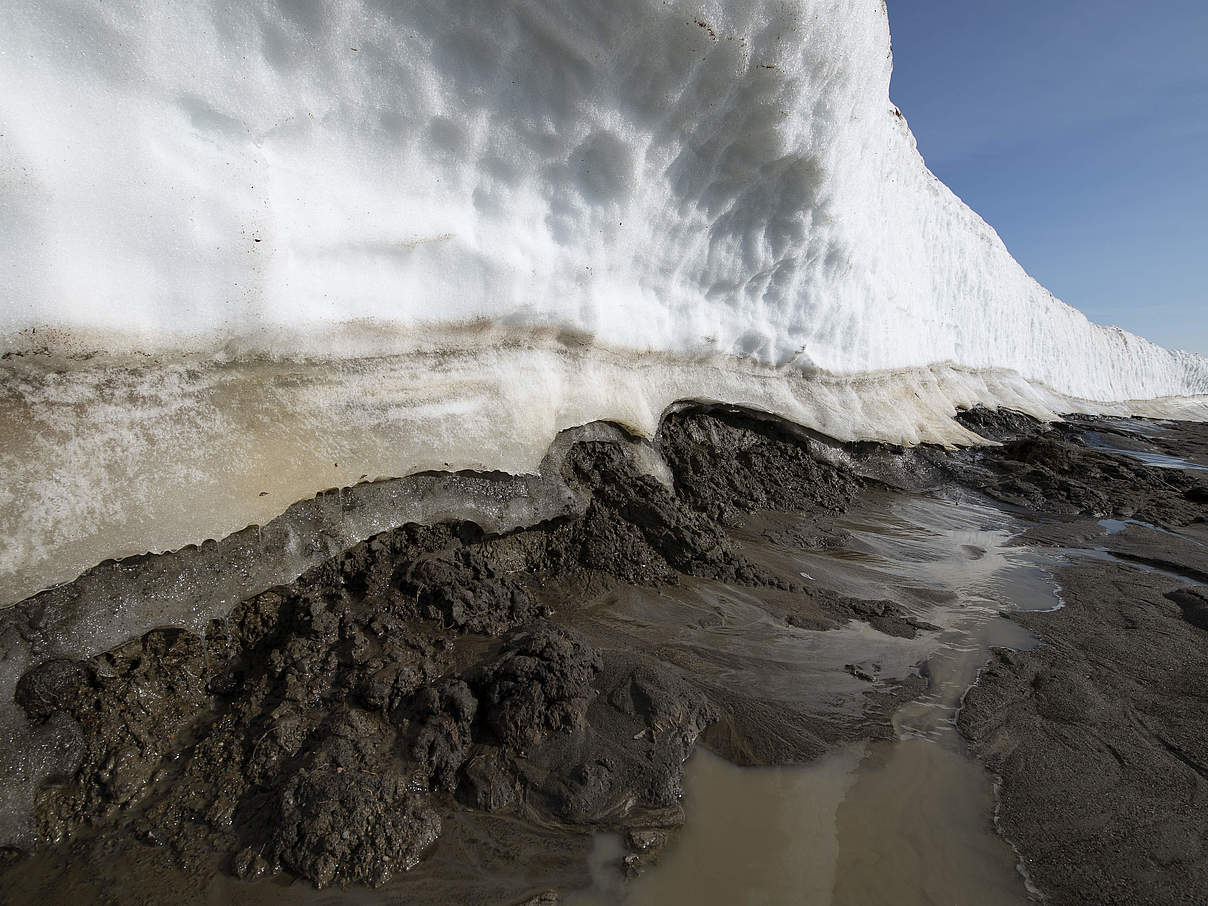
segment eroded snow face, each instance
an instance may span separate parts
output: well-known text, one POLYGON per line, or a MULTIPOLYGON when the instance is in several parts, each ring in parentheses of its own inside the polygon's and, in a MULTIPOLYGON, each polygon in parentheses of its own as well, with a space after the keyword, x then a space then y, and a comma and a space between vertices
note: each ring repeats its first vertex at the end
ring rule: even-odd
POLYGON ((1095 329, 1025 276, 990 229, 927 172, 887 95, 891 65, 887 17, 876 0, 681 2, 579 0, 185 3, 15 0, 0 39, 1 203, 5 212, 3 332, 63 327, 82 345, 152 349, 229 347, 295 354, 333 351, 328 326, 366 320, 378 324, 374 337, 348 341, 339 352, 360 355, 426 323, 480 319, 563 330, 613 347, 693 354, 704 349, 851 372, 944 362, 1015 369, 1064 393, 1100 400, 1203 392, 1208 385, 1204 360, 1175 356, 1117 332, 1095 329))

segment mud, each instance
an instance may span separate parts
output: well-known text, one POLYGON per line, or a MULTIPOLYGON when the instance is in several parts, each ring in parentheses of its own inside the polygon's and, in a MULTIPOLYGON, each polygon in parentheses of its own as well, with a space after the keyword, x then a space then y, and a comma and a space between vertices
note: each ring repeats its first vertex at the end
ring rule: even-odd
POLYGON ((1072 562, 1057 572, 1065 607, 1052 613, 1015 613, 1012 618, 1041 637, 1045 644, 1029 652, 998 650, 967 697, 958 723, 979 757, 1001 777, 998 823, 1003 834, 1015 843, 1035 884, 1053 904, 1178 904, 1208 902, 1208 743, 1208 608, 1208 506, 1201 466, 1208 462, 1208 425, 1078 420, 1048 430, 1026 427, 1035 442, 1008 441, 1008 456, 1039 443, 1060 446, 1060 455, 1028 468, 1042 471, 1043 481, 1030 481, 1042 496, 1031 505, 1046 513, 1077 510, 1073 517, 1036 526, 1023 537, 1031 544, 1050 544, 1072 562), (1136 453, 1159 454, 1169 460, 1162 468, 1143 463, 1136 453), (1105 437, 1118 452, 1104 453, 1105 437))
MULTIPOLYGON (((1020 526, 984 501, 886 493, 867 494, 835 523, 847 539, 829 550, 805 549, 752 537, 746 549, 772 569, 779 563, 808 573, 816 582, 887 595, 907 612, 926 618, 934 627, 909 638, 874 632, 864 623, 818 633, 760 621, 753 608, 722 607, 721 590, 707 597, 670 589, 636 606, 616 606, 600 618, 638 624, 642 635, 660 634, 666 651, 691 651, 697 657, 694 673, 776 701, 780 714, 809 713, 816 732, 842 726, 845 682, 876 688, 882 676, 897 676, 919 661, 922 692, 912 701, 891 704, 893 731, 882 738, 833 744, 811 764, 740 769, 697 752, 686 774, 686 825, 652 871, 641 872, 647 854, 630 854, 625 867, 638 876, 620 889, 606 877, 567 901, 574 906, 657 903, 708 906, 739 902, 841 904, 1027 903, 1028 895, 1014 852, 992 832, 993 788, 990 776, 967 753, 953 726, 958 704, 995 644, 1030 648, 1035 638, 997 613, 1004 606, 1050 609, 1060 602, 1036 555, 1011 543, 1020 526), (718 622, 692 618, 695 599, 717 608, 718 622), (731 661, 717 655, 722 637, 731 661)), ((770 519, 765 515, 746 521, 753 530, 772 523, 772 534, 787 540, 789 517, 770 519)), ((776 738, 765 729, 757 738, 776 738)))
MULTIPOLYGON (((788 567, 762 541, 822 552, 843 547, 851 532, 842 519, 882 496, 957 490, 1032 520, 1026 541, 1099 559, 1061 572, 1065 609, 1013 617, 1047 642, 1034 652, 998 652, 961 710, 960 729, 1002 781, 999 823, 1039 887, 1056 902, 1196 902, 1204 899, 1204 696, 1203 629, 1208 598, 1191 586, 1208 576, 1208 478, 1191 468, 1156 468, 1131 454, 1161 455, 1179 466, 1207 464, 1208 432, 1202 426, 1080 420, 1045 426, 1016 413, 973 410, 960 421, 1001 446, 959 451, 836 443, 748 411, 686 409, 668 415, 652 444, 606 427, 568 438, 537 480, 515 490, 535 501, 501 509, 536 517, 525 526, 459 520, 397 526, 312 563, 299 578, 243 596, 232 609, 200 601, 204 623, 151 630, 98 653, 47 632, 76 612, 99 581, 109 599, 155 579, 156 557, 4 613, 2 630, 30 663, 12 693, 32 729, 55 741, 55 772, 37 785, 32 836, 0 862, 6 903, 73 898, 115 903, 204 902, 234 894, 257 903, 304 899, 294 878, 315 888, 397 886, 412 902, 514 902, 588 884, 593 833, 620 833, 626 848, 604 861, 636 871, 652 861, 683 821, 684 764, 699 744, 743 766, 804 763, 864 740, 895 738, 894 713, 928 688, 927 670, 860 657, 819 670, 811 694, 783 695, 781 666, 751 667, 778 633, 841 637, 849 628, 901 643, 936 635, 926 588, 891 594, 788 567), (757 632, 758 642, 710 633, 738 615, 757 632), (82 873, 80 865, 125 865, 82 873), (1103 519, 1127 526, 1110 534, 1103 519)), ((975 562, 986 550, 971 544, 962 556, 975 562)), ((228 597, 239 580, 217 583, 228 597)))
MULTIPOLYGON (((13 698, 34 725, 61 725, 69 737, 63 771, 39 787, 33 811, 41 869, 53 875, 56 856, 86 845, 92 854, 129 848, 131 840, 160 850, 185 874, 222 872, 246 880, 286 873, 316 885, 380 885, 413 868, 437 848, 446 824, 479 815, 567 829, 675 827, 682 819, 682 767, 700 736, 721 720, 736 739, 779 721, 773 705, 726 696, 645 645, 598 630, 589 642, 576 608, 611 589, 706 581, 793 594, 801 589, 746 558, 720 519, 757 509, 779 496, 829 512, 842 512, 866 481, 816 457, 776 425, 739 415, 691 413, 669 418, 657 444, 670 451, 667 472, 649 469, 649 447, 634 439, 582 440, 568 448, 557 476, 579 505, 529 529, 488 535, 477 523, 410 524, 378 535, 310 569, 296 580, 249 597, 199 632, 161 628, 89 659, 49 658, 21 676, 13 698), (699 460, 686 455, 695 435, 707 436, 730 457, 724 470, 707 472, 715 491, 708 495, 699 460)), ((855 617, 900 635, 918 631, 890 602, 864 602, 824 592, 812 599, 811 618, 836 625, 855 617)), ((805 759, 819 752, 809 715, 800 716, 799 734, 784 734, 773 757, 805 759)), ((867 698, 867 728, 888 726, 888 693, 867 698)), ((30 609, 17 608, 8 619, 29 619, 30 609)))

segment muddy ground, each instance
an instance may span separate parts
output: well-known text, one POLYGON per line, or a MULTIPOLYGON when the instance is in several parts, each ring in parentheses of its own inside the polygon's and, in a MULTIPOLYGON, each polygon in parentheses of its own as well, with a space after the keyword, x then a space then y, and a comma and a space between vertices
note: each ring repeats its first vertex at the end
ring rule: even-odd
MULTIPOLYGON (((963 451, 835 443, 779 421, 734 409, 671 413, 651 445, 615 430, 569 446, 557 469, 579 503, 555 518, 517 531, 491 534, 471 522, 405 526, 359 543, 286 584, 249 597, 202 632, 164 627, 90 659, 46 659, 21 676, 14 697, 28 718, 61 734, 66 768, 36 792, 34 846, 4 851, 1 899, 7 902, 201 903, 232 896, 269 902, 282 884, 300 880, 317 887, 374 887, 406 873, 409 902, 509 903, 584 884, 593 831, 621 831, 628 843, 625 870, 639 872, 682 822, 682 765, 698 744, 742 765, 806 762, 845 742, 889 735, 894 707, 926 687, 926 669, 870 683, 847 712, 790 708, 720 682, 659 643, 601 625, 592 608, 616 590, 705 582, 759 590, 759 605, 787 626, 824 631, 857 619, 888 635, 911 637, 930 628, 890 601, 867 600, 776 573, 748 559, 738 538, 769 512, 796 513, 793 543, 812 550, 836 543, 836 518, 869 494, 966 489, 1032 521, 1027 543, 1083 551, 1060 576, 1066 608, 1017 618, 1046 642, 1033 652, 999 652, 967 699, 959 723, 977 755, 1002 777, 999 829, 1017 846, 1031 879, 1055 903, 1179 903, 1208 901, 1204 808, 1208 696, 1208 596, 1208 471, 1153 467, 1135 456, 1145 452, 1208 464, 1208 429, 1201 425, 1078 419, 1047 427, 1016 413, 965 412, 965 425, 1002 445, 963 451)), ((34 635, 36 607, 6 613, 9 630, 34 635)))
POLYGON ((1073 551, 1070 564, 1057 572, 1065 607, 1053 613, 1012 614, 1012 618, 1040 636, 1044 644, 1029 652, 998 651, 966 698, 958 725, 978 756, 1001 778, 999 828, 1021 851, 1030 877, 1053 904, 1187 904, 1208 902, 1208 511, 1208 472, 1151 468, 1137 477, 1127 456, 1089 451, 1078 444, 1090 433, 1097 443, 1106 434, 1117 448, 1160 453, 1208 466, 1208 426, 1077 422, 1051 431, 1068 449, 1053 472, 1064 477, 1085 473, 1079 484, 1108 505, 1080 505, 1078 515, 1037 526, 1021 540, 1073 551))

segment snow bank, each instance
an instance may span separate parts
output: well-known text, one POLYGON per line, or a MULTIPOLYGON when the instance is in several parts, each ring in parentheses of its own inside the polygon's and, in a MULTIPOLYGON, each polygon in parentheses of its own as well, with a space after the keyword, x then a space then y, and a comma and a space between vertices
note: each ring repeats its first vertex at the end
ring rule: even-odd
POLYGON ((4 334, 45 327, 108 331, 137 349, 202 348, 242 337, 251 347, 298 354, 297 331, 346 322, 367 319, 397 328, 481 319, 576 330, 605 345, 638 350, 739 353, 769 364, 802 363, 846 373, 953 362, 970 368, 1005 367, 1066 394, 1095 399, 1128 399, 1203 392, 1208 386, 1205 361, 1163 351, 1121 332, 1093 327, 1026 276, 991 230, 928 173, 888 95, 891 62, 886 12, 877 0, 683 2, 566 0, 358 2, 12 0, 0 44, 4 165, 4 334))
POLYGON ((431 467, 532 468, 558 428, 607 417, 650 431, 663 407, 683 396, 741 402, 781 413, 839 437, 960 442, 970 438, 947 419, 958 402, 1015 403, 1042 414, 1097 403, 1208 394, 1208 362, 1087 321, 1024 274, 992 230, 929 173, 888 93, 891 64, 887 16, 880 0, 608 0, 247 0, 10 0, 0 34, 0 351, 34 353, 0 362, 4 545, 0 553, 0 600, 70 577, 96 559, 225 534, 326 486, 431 467))

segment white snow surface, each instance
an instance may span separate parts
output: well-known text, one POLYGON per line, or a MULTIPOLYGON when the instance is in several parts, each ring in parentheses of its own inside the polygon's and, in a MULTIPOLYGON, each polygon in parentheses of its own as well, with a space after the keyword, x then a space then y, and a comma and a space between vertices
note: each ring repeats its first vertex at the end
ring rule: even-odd
POLYGON ((78 345, 144 351, 227 348, 291 356, 331 352, 328 328, 362 320, 413 340, 428 325, 479 321, 561 328, 611 348, 693 355, 711 351, 847 373, 943 364, 1012 370, 1059 393, 1100 401, 1208 393, 1208 364, 1200 357, 1166 351, 1119 330, 1094 326, 1027 276, 987 225, 929 173, 889 95, 891 60, 887 15, 881 0, 398 0, 8 0, 0 42, 0 206, 6 230, 0 256, 4 348, 31 346, 29 329, 55 329, 78 345))

